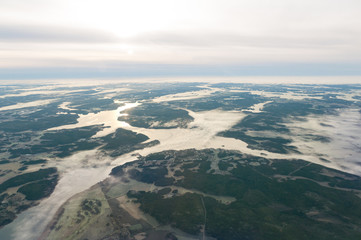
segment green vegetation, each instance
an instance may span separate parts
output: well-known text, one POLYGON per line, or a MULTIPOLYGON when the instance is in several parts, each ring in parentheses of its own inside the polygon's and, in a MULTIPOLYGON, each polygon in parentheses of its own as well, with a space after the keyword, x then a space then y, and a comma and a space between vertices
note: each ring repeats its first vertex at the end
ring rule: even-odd
MULTIPOLYGON (((292 146, 292 141, 285 137, 277 136, 277 133, 284 134, 285 136, 291 132, 285 124, 289 121, 290 117, 303 117, 312 114, 318 114, 335 113, 336 106, 341 107, 349 106, 347 102, 339 105, 334 106, 331 102, 316 100, 285 100, 273 99, 273 102, 266 105, 261 113, 251 113, 240 122, 232 127, 232 129, 219 133, 220 136, 239 139, 247 143, 249 148, 253 149, 264 150, 277 153, 299 153, 296 147, 292 146), (272 132, 276 135, 272 137, 264 136, 264 131, 272 132), (251 136, 247 131, 259 132, 258 136, 251 136)), ((305 134, 303 139, 324 142, 328 142, 329 138, 317 135, 305 134)))
POLYGON ((123 167, 121 164, 120 166, 114 167, 111 171, 110 175, 117 176, 122 176, 124 173, 123 167))
POLYGON ((18 175, 14 177, 7 180, 0 185, 0 193, 5 191, 9 188, 15 187, 19 187, 16 193, 10 195, 7 193, 3 193, 0 197, 0 227, 7 224, 11 222, 15 219, 17 214, 23 211, 32 206, 37 204, 36 201, 49 196, 53 191, 57 183, 58 179, 57 168, 47 168, 45 169, 41 169, 37 171, 18 175), (21 194, 25 195, 25 200, 24 198, 21 194))
POLYGON ((18 189, 18 192, 24 194, 27 200, 37 200, 50 196, 50 195, 53 191, 57 183, 57 176, 49 180, 42 180, 24 185, 18 189))
MULTIPOLYGON (((111 99, 102 99, 97 96, 93 96, 89 95, 88 96, 84 96, 75 98, 72 102, 72 103, 69 107, 73 109, 79 114, 98 113, 96 112, 102 111, 118 109, 116 108, 119 107, 119 104, 113 103, 115 102, 111 99)), ((86 92, 81 93, 85 95, 86 92)), ((60 111, 64 111, 63 109, 60 111)))
POLYGON ((23 171, 29 168, 27 167, 29 166, 23 166, 19 168, 18 171, 23 171))
POLYGON ((246 92, 217 92, 216 94, 202 98, 192 99, 192 101, 186 100, 182 100, 171 102, 169 103, 173 106, 184 108, 194 111, 205 111, 217 109, 221 109, 227 111, 242 110, 251 107, 252 105, 266 101, 264 97, 256 96, 246 92))
POLYGON ((82 222, 83 220, 92 215, 99 215, 100 213, 102 204, 100 200, 96 199, 86 199, 81 202, 81 210, 78 210, 77 213, 75 223, 78 224, 82 222))
MULTIPOLYGON (((122 83, 118 85, 104 85, 98 88, 90 86, 55 88, 54 95, 38 93, 25 96, 12 96, 1 98, 0 107, 42 100, 53 100, 50 104, 0 112, 0 164, 3 168, 0 175, 5 181, 0 184, 0 226, 9 223, 22 211, 38 203, 40 198, 47 197, 54 190, 58 177, 55 167, 23 174, 22 171, 47 164, 45 159, 64 158, 80 151, 99 148, 102 153, 114 157, 157 144, 157 140, 150 142, 147 136, 123 129, 104 137, 92 138, 95 134, 103 129, 103 125, 53 131, 47 129, 77 122, 78 115, 117 109, 121 104, 115 103, 114 99, 126 102, 142 101, 138 107, 127 110, 128 115, 120 118, 134 126, 153 129, 186 128, 193 119, 185 109, 200 111, 219 109, 227 111, 244 111, 255 104, 270 101, 260 113, 246 112, 247 116, 229 130, 219 133, 220 136, 239 139, 247 143, 249 148, 279 153, 298 153, 298 149, 292 145, 293 133, 288 125, 295 120, 301 121, 310 115, 319 116, 336 113, 345 108, 361 109, 361 102, 343 100, 338 97, 361 89, 360 85, 275 85, 231 84, 217 83, 209 86, 223 89, 206 97, 157 103, 151 100, 164 95, 209 89, 198 83, 122 83), (281 98, 276 95, 285 93, 305 95, 299 100, 281 98), (70 102, 69 109, 59 108, 65 99, 70 102), (115 92, 107 91, 122 87, 131 90, 115 92)), ((141 187, 150 185, 156 190, 134 194, 141 204, 145 198, 152 200, 152 205, 142 206, 143 210, 156 215, 162 223, 172 225, 191 233, 198 233, 204 213, 198 202, 203 199, 208 212, 206 234, 222 239, 360 239, 359 201, 356 195, 361 189, 361 181, 358 177, 301 161, 268 160, 234 152, 218 150, 157 152, 142 158, 138 161, 114 168, 110 174, 123 180, 122 184, 142 182, 141 187), (217 200, 217 196, 221 198, 225 196, 236 199, 228 204, 217 200), (191 193, 184 194, 184 187, 191 193), (187 213, 188 208, 195 212, 187 213)), ((329 142, 329 138, 305 131, 297 136, 305 141, 329 142)), ((23 93, 26 86, 3 86, 0 95, 23 93)), ((89 202, 83 204, 82 212, 96 213, 97 202, 89 202)), ((139 225, 135 220, 131 224, 133 233, 143 231, 138 229, 139 225)), ((321 161, 328 162, 326 158, 319 157, 321 161)), ((325 128, 333 126, 321 123, 325 128)), ((118 200, 112 199, 115 206, 118 200)), ((354 96, 355 101, 361 97, 354 96)))
POLYGON ((219 169, 223 171, 226 171, 228 168, 234 166, 226 161, 219 161, 218 166, 219 169))
POLYGON ((58 145, 67 144, 78 141, 82 139, 87 139, 94 135, 103 128, 101 127, 103 126, 89 126, 91 127, 87 127, 72 129, 67 129, 55 131, 47 132, 43 133, 45 134, 40 138, 43 140, 43 144, 52 146, 57 144, 58 145))
MULTIPOLYGON (((51 152, 54 156, 62 158, 67 157, 78 151, 90 150, 103 145, 101 149, 109 151, 111 156, 115 157, 132 151, 137 149, 141 149, 158 143, 158 141, 153 141, 146 144, 141 143, 149 139, 148 137, 142 134, 138 134, 134 132, 120 128, 116 130, 116 132, 100 138, 90 138, 104 127, 100 125, 93 126, 71 129, 67 129, 55 131, 47 132, 41 137, 41 143, 32 145, 32 146, 25 148, 18 148, 9 150, 13 158, 19 157, 25 154, 38 154, 51 152)), ((38 161, 37 163, 33 161, 33 165, 41 162, 38 161)), ((23 162, 26 165, 31 163, 23 162)))
POLYGON ((168 169, 164 167, 160 167, 155 169, 148 168, 144 168, 142 172, 137 171, 139 170, 133 169, 129 172, 129 176, 133 179, 143 182, 148 183, 153 183, 157 186, 168 186, 173 184, 174 180, 173 178, 168 178, 164 176, 168 174, 168 169))
POLYGON ((132 85, 136 91, 133 91, 129 93, 125 93, 121 96, 122 98, 127 100, 128 101, 140 101, 147 100, 166 95, 186 92, 193 91, 198 91, 202 89, 203 88, 198 87, 199 83, 162 83, 160 84, 156 83, 152 83, 148 84, 144 83, 139 84, 137 83, 132 84, 132 85))
POLYGON ((157 191, 129 191, 128 196, 141 204, 141 209, 154 217, 161 223, 165 225, 169 224, 191 234, 199 234, 201 225, 204 224, 204 211, 201 199, 203 198, 207 213, 206 226, 206 234, 217 239, 257 239, 278 240, 295 239, 299 240, 310 239, 361 239, 361 200, 353 190, 359 189, 361 178, 359 177, 300 160, 273 160, 271 164, 267 159, 241 154, 236 152, 219 150, 205 150, 199 151, 190 150, 186 151, 167 151, 143 158, 146 162, 138 161, 127 166, 128 170, 126 174, 135 180, 147 183, 154 183, 165 176, 168 172, 166 166, 176 165, 175 175, 178 180, 168 187, 157 191), (216 196, 225 196, 234 197, 235 201, 228 204, 222 203, 211 197, 201 195, 200 193, 216 196), (176 191, 171 191, 171 186, 200 191, 196 193, 188 193, 181 195, 176 191), (210 160, 215 155, 221 158, 215 170, 211 168, 210 160), (217 170, 227 171, 228 167, 232 169, 225 174, 216 174, 217 170), (155 160, 156 156, 167 156, 168 160, 155 160), (332 186, 342 186, 349 189, 339 190, 332 186), (317 181, 329 183, 329 187, 321 185, 317 181), (297 177, 302 175, 303 179, 297 179, 297 177))
POLYGON ((26 165, 30 165, 43 164, 47 162, 47 160, 41 159, 37 160, 32 160, 26 161, 22 161, 22 164, 26 165))
POLYGON ((201 196, 194 194, 187 193, 181 196, 174 197, 170 199, 163 199, 160 193, 141 192, 133 193, 128 191, 128 197, 135 198, 141 203, 141 209, 147 213, 153 216, 161 223, 166 225, 170 224, 174 227, 181 229, 189 233, 194 234, 198 234, 200 229, 200 225, 204 223, 204 212, 203 207, 201 201, 201 196))
POLYGON ((146 161, 153 160, 162 160, 166 159, 167 155, 161 152, 159 153, 152 153, 146 156, 145 159, 146 161))
POLYGON ((106 136, 102 138, 106 143, 106 145, 102 147, 102 149, 109 150, 115 150, 121 147, 126 146, 136 145, 137 144, 145 141, 149 139, 146 135, 140 134, 138 134, 129 130, 118 128, 114 134, 111 134, 106 136))
POLYGON ((245 132, 237 130, 230 130, 219 134, 222 135, 220 136, 232 138, 239 139, 247 143, 249 148, 254 149, 262 150, 266 150, 270 152, 281 153, 295 152, 300 153, 297 151, 297 147, 291 146, 287 145, 293 142, 289 139, 287 139, 279 137, 269 138, 271 137, 254 137, 248 136, 245 132))
POLYGON ((187 111, 180 109, 176 109, 160 104, 151 104, 147 103, 141 105, 136 108, 128 110, 128 116, 119 117, 119 120, 128 122, 130 125, 138 127, 147 128, 162 129, 176 128, 178 127, 185 128, 189 122, 193 121, 193 117, 189 116, 187 111))
POLYGON ((0 165, 10 163, 10 161, 8 160, 1 160, 0 163, 0 165))
POLYGON ((295 176, 300 176, 313 179, 322 182, 328 182, 329 185, 333 187, 337 187, 344 188, 361 190, 361 179, 353 175, 349 174, 339 171, 334 170, 334 171, 330 173, 332 175, 328 176, 326 172, 325 174, 324 171, 325 171, 323 167, 319 165, 313 164, 309 164, 311 165, 306 166, 293 174, 295 176))
POLYGON ((9 151, 12 155, 13 158, 21 156, 25 154, 31 154, 48 153, 50 150, 53 155, 60 157, 66 157, 78 151, 94 149, 96 147, 100 146, 100 143, 90 138, 103 128, 100 124, 97 126, 93 126, 71 129, 67 129, 55 131, 47 132, 40 138, 41 142, 26 148, 20 148, 10 149, 9 151))
POLYGON ((56 168, 49 168, 45 169, 41 169, 35 172, 32 172, 19 175, 16 176, 7 180, 1 184, 0 185, 0 192, 4 192, 7 189, 12 187, 16 187, 24 184, 40 180, 43 180, 48 178, 52 176, 57 173, 57 172, 56 168))
POLYGON ((106 144, 100 149, 108 151, 110 156, 115 157, 138 149, 142 149, 148 147, 158 144, 160 143, 157 139, 147 143, 142 143, 150 139, 146 135, 133 132, 129 130, 118 128, 115 133, 106 136, 100 139, 106 144))
POLYGON ((172 190, 172 189, 168 187, 166 188, 162 188, 162 189, 158 191, 158 194, 162 195, 166 195, 170 193, 172 190))
POLYGON ((58 103, 54 103, 44 106, 42 106, 41 110, 37 111, 31 112, 25 117, 21 115, 15 116, 11 116, 16 118, 15 119, 11 118, 0 122, 0 131, 11 133, 15 133, 25 131, 38 131, 45 130, 50 128, 68 124, 72 124, 76 123, 77 115, 63 114, 56 114, 58 111, 57 107, 58 103))
POLYGON ((99 214, 100 212, 99 208, 103 205, 102 204, 100 200, 96 199, 85 199, 81 204, 82 210, 91 214, 99 214))
POLYGON ((0 227, 1 227, 8 224, 12 222, 16 217, 15 213, 11 211, 0 209, 0 227))

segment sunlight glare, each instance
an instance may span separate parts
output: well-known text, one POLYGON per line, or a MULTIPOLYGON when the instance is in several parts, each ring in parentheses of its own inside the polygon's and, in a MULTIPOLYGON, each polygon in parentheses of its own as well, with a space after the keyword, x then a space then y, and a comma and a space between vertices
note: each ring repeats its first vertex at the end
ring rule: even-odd
POLYGON ((69 8, 72 19, 74 19, 82 25, 92 27, 110 32, 119 37, 130 37, 145 32, 158 31, 164 29, 166 29, 179 19, 179 14, 186 10, 183 5, 177 4, 171 0, 162 0, 148 1, 136 0, 128 1, 106 0, 102 1, 92 0, 86 1, 78 1, 68 2, 72 6, 69 8))

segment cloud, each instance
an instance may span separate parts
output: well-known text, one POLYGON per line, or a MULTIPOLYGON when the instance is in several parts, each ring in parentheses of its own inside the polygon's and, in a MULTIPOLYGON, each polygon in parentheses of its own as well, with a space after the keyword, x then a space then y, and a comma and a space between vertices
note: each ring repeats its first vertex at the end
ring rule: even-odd
POLYGON ((331 47, 344 46, 353 43, 361 42, 361 31, 356 31, 343 29, 337 32, 327 31, 321 32, 311 31, 297 32, 293 34, 284 35, 280 34, 272 34, 244 35, 230 32, 190 31, 180 31, 150 32, 138 35, 134 37, 126 39, 122 41, 137 44, 150 44, 167 46, 200 47, 244 47, 283 48, 308 48, 331 47))
POLYGON ((36 25, 13 25, 0 24, 0 42, 43 42, 50 43, 54 42, 79 43, 83 42, 88 43, 104 43, 115 42, 119 39, 113 35, 104 31, 97 30, 91 29, 75 28, 58 26, 36 25))
MULTIPOLYGON (((36 0, 32 1, 20 0, 4 0, 0 12, 0 69, 8 68, 9 75, 15 69, 30 69, 69 68, 90 69, 101 66, 107 69, 114 63, 134 63, 134 68, 144 69, 143 63, 162 64, 167 67, 183 64, 189 66, 207 65, 217 66, 225 72, 234 72, 237 66, 241 66, 237 72, 249 72, 242 67, 252 65, 256 68, 263 64, 269 66, 276 64, 300 64, 300 69, 309 69, 310 74, 317 72, 334 72, 333 68, 340 72, 354 74, 359 71, 353 65, 359 66, 361 61, 361 29, 359 11, 361 0, 344 0, 341 5, 339 0, 300 1, 290 0, 221 1, 187 0, 174 2, 165 0, 144 1, 86 0, 73 1, 69 0, 36 0), (320 70, 303 65, 319 66, 320 70)), ((269 68, 258 71, 272 73, 272 67, 269 68)), ((286 71, 296 70, 293 67, 286 71)))

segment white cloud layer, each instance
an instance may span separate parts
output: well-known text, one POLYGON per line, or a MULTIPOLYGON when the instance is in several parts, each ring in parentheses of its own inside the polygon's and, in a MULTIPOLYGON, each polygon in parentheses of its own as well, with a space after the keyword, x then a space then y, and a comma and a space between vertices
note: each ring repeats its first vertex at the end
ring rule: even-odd
POLYGON ((280 63, 346 63, 361 64, 361 0, 302 0, 258 0, 250 1, 228 0, 134 0, 130 1, 120 0, 2 0, 0 11, 0 68, 68 66, 71 62, 85 67, 91 61, 106 67, 107 62, 160 63, 175 64, 255 64, 280 63))

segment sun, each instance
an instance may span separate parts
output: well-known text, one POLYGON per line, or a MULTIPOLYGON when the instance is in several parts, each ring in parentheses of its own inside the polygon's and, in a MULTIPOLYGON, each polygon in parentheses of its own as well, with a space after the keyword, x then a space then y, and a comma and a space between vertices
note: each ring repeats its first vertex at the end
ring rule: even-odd
POLYGON ((106 0, 101 1, 95 0, 89 0, 87 1, 74 1, 70 3, 68 14, 71 19, 78 24, 88 28, 95 28, 110 32, 119 37, 128 37, 140 34, 145 32, 160 31, 163 29, 168 29, 173 25, 180 21, 181 17, 178 15, 181 11, 186 10, 183 5, 175 4, 175 2, 170 0, 158 0, 152 1, 136 0, 128 1, 106 0))

